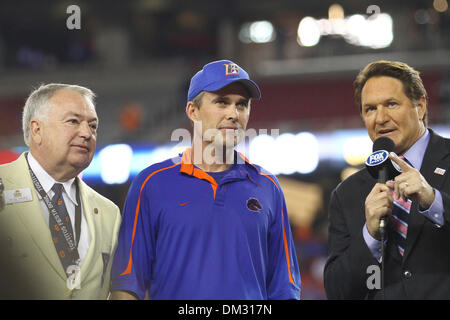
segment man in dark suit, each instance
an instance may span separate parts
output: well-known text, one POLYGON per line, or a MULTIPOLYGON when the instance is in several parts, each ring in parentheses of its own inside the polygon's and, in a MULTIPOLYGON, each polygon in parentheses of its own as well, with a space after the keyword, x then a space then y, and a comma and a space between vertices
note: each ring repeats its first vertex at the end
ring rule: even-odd
POLYGON ((450 140, 440 136, 427 127, 427 105, 428 97, 418 72, 402 62, 378 61, 368 65, 360 72, 355 81, 355 98, 368 134, 373 141, 380 137, 388 137, 395 142, 394 152, 389 157, 403 169, 401 174, 385 184, 377 183, 365 168, 345 180, 332 192, 329 213, 329 255, 324 272, 324 283, 328 299, 450 299, 450 180, 448 176, 450 160, 450 140), (379 269, 383 244, 385 265, 384 288, 380 288, 370 277, 381 275, 375 271, 379 269), (387 215, 386 242, 380 242, 379 219, 387 215))

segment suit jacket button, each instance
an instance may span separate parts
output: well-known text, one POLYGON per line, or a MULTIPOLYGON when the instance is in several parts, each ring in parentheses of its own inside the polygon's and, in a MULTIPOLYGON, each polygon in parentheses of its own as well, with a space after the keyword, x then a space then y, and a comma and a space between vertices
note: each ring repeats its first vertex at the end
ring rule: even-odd
POLYGON ((406 270, 406 272, 405 270, 403 274, 404 276, 404 277, 408 279, 412 277, 412 273, 408 270, 406 270))

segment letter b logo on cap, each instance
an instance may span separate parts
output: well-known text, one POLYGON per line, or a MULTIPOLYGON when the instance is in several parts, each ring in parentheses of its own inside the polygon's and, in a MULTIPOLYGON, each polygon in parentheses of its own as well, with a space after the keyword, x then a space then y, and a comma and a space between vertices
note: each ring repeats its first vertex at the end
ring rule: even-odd
POLYGON ((226 72, 225 74, 227 75, 240 74, 238 65, 234 64, 225 64, 225 68, 226 72))

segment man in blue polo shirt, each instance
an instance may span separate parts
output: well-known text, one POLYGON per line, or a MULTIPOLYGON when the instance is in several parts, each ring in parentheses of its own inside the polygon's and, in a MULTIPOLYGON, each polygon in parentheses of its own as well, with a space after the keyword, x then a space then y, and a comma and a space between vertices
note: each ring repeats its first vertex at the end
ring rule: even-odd
POLYGON ((260 99, 260 89, 249 77, 246 71, 230 60, 223 60, 208 63, 191 80, 185 113, 194 124, 193 145, 178 157, 153 165, 142 171, 132 183, 125 203, 118 244, 112 271, 112 299, 144 298, 147 290, 150 299, 199 299, 206 300, 253 299, 300 299, 300 275, 283 193, 277 179, 258 166, 251 163, 234 149, 246 128, 250 113, 250 98, 260 99))

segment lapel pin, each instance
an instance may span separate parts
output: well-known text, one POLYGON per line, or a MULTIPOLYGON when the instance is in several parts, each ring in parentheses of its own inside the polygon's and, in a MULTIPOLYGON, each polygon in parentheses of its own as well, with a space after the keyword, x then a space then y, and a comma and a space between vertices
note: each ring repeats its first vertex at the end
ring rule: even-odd
POLYGON ((444 175, 446 171, 447 170, 437 167, 434 172, 435 174, 444 175))
POLYGON ((97 214, 98 214, 98 209, 96 208, 94 208, 94 213, 97 214))

